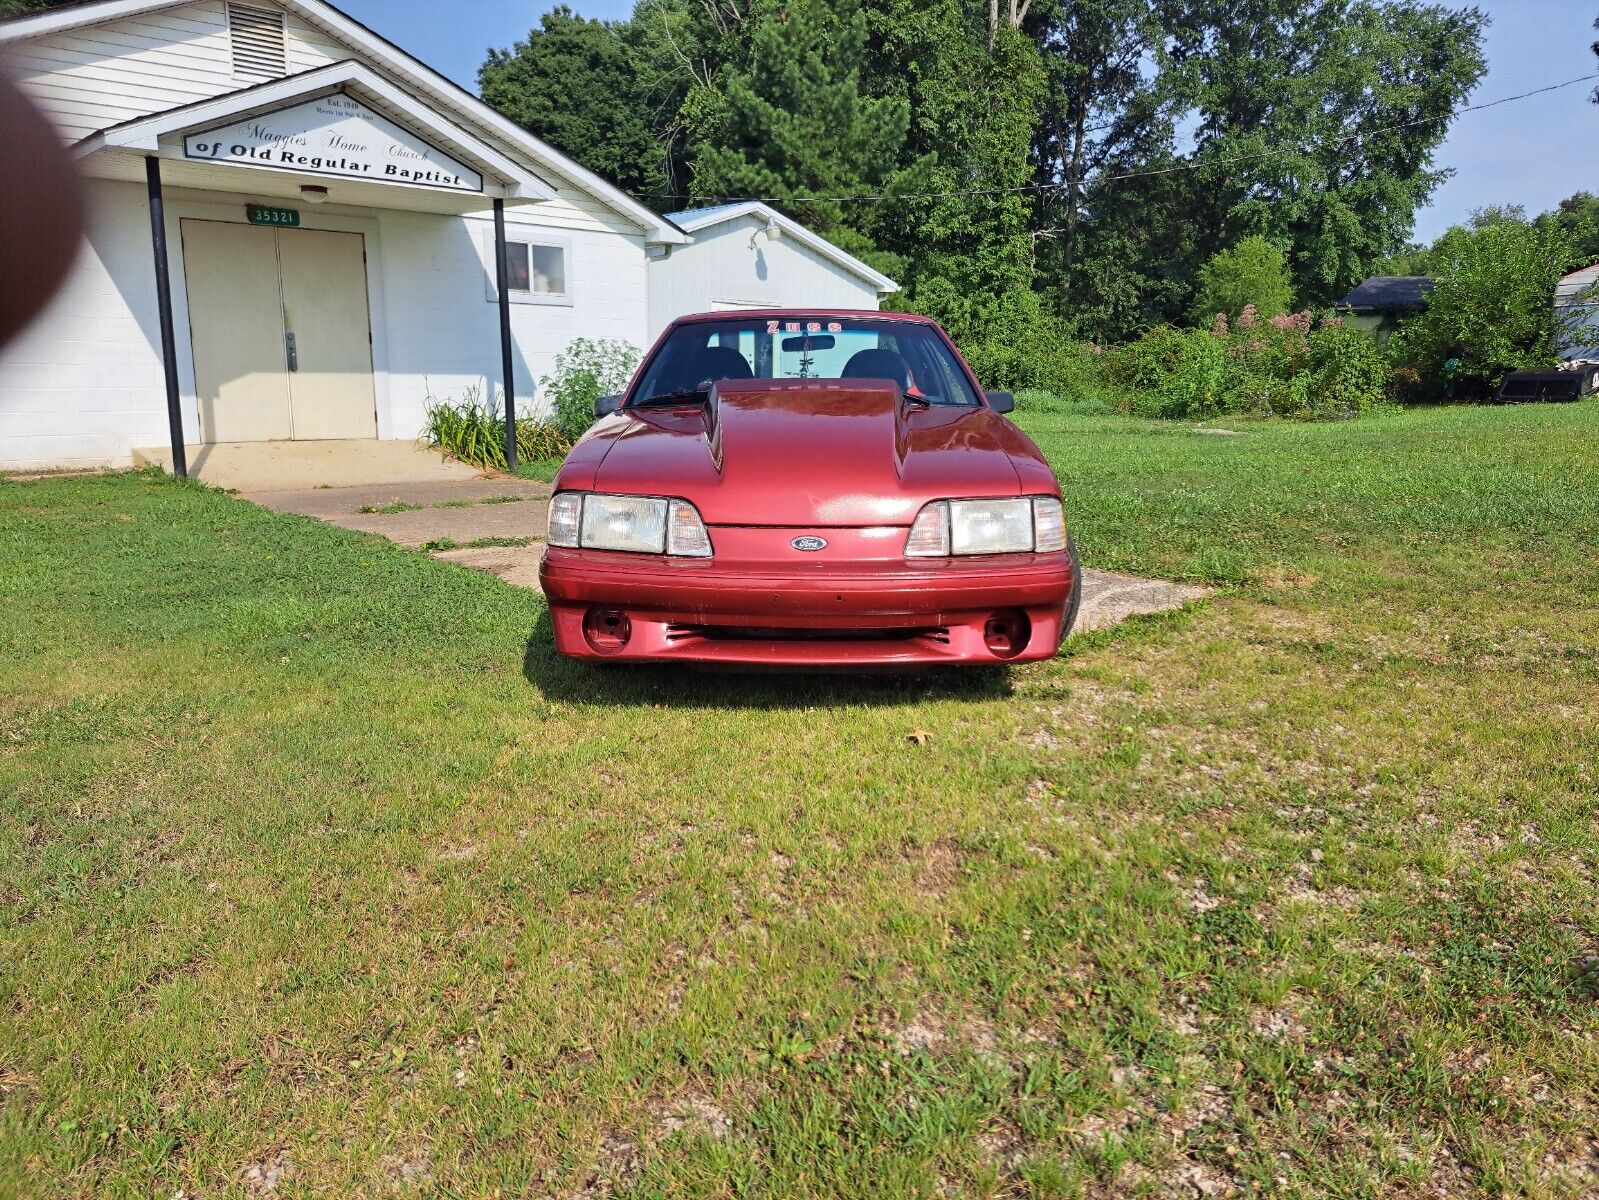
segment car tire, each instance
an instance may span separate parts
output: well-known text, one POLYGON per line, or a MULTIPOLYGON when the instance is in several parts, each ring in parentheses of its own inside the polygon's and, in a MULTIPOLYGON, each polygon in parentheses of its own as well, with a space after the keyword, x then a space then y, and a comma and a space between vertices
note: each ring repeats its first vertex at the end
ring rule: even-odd
POLYGON ((1064 645, 1076 622, 1082 600, 1082 569, 1074 539, 1068 534, 1067 553, 1071 567, 1073 584, 1070 599, 1061 624, 1060 644, 1064 645))

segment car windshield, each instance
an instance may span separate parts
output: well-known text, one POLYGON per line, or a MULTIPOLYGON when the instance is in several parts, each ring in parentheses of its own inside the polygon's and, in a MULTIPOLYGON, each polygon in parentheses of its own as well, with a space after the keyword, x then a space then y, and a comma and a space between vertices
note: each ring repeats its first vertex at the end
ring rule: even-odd
POLYGON ((887 319, 793 315, 688 322, 674 329, 646 364, 628 402, 634 406, 697 400, 712 384, 725 380, 767 379, 794 380, 888 379, 900 386, 909 397, 936 405, 976 406, 982 401, 945 338, 931 325, 887 319))

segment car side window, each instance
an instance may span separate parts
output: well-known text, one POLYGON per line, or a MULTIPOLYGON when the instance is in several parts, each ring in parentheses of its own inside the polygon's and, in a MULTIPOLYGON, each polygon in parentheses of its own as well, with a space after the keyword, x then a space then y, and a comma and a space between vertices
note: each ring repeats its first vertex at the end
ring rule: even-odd
POLYGON ((931 403, 942 405, 973 406, 978 402, 967 380, 958 372, 951 356, 930 331, 918 329, 914 334, 898 340, 903 344, 896 347, 909 363, 914 376, 922 392, 931 403))

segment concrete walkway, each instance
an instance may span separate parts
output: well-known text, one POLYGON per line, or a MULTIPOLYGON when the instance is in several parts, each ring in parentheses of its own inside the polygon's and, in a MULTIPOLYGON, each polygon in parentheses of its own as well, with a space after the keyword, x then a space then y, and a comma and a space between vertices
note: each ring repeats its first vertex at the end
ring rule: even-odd
POLYGON ((1083 598, 1074 630, 1083 632, 1112 627, 1135 615, 1145 615, 1176 609, 1191 601, 1209 595, 1209 588, 1097 570, 1085 567, 1083 571, 1083 598))
MULTIPOLYGON (((548 485, 507 477, 373 483, 355 487, 321 487, 241 492, 244 498, 270 508, 314 517, 347 528, 381 535, 406 546, 428 546, 438 559, 499 576, 514 585, 538 589, 538 566, 546 530, 548 485)), ((1083 574, 1084 595, 1075 629, 1084 632, 1115 626, 1132 616, 1169 611, 1208 594, 1206 588, 1085 568, 1083 574)))
POLYGON ((418 546, 447 542, 462 546, 487 539, 542 539, 546 530, 548 485, 510 477, 493 477, 420 482, 388 482, 357 487, 314 488, 290 491, 240 491, 243 497, 269 508, 313 517, 351 529, 378 534, 403 545, 418 546))
MULTIPOLYGON (((190 474, 213 486, 250 493, 399 482, 471 480, 480 473, 474 468, 410 441, 364 439, 358 440, 301 441, 199 444, 185 447, 190 474)), ((134 450, 134 466, 159 465, 170 472, 172 463, 170 446, 134 450)))

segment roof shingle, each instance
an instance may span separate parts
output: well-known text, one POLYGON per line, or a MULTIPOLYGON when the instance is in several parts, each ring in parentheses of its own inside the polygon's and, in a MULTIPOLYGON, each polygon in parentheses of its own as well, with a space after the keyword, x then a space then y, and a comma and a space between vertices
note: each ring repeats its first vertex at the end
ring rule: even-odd
POLYGON ((1434 279, 1424 276, 1377 276, 1366 279, 1338 302, 1337 308, 1362 312, 1401 312, 1412 311, 1425 307, 1428 294, 1434 289, 1434 279))

